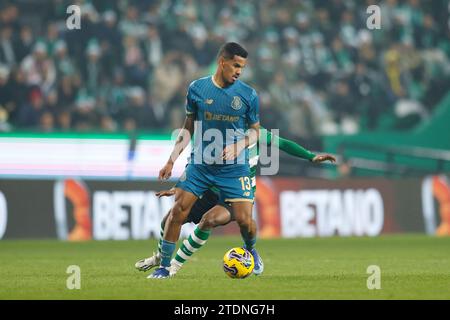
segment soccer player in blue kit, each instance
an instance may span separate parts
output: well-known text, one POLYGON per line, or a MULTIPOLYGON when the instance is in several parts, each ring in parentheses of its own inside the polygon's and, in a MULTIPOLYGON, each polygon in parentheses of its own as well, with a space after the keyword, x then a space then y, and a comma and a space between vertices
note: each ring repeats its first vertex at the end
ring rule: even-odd
MULTIPOLYGON (((252 228, 252 212, 254 196, 249 176, 250 172, 247 147, 257 142, 259 135, 259 103, 256 91, 238 79, 245 67, 248 54, 246 50, 237 43, 229 42, 222 46, 218 54, 216 71, 214 75, 194 80, 188 88, 185 124, 178 137, 169 159, 164 167, 160 170, 159 179, 164 180, 170 177, 174 163, 190 141, 191 135, 195 135, 190 160, 183 175, 175 186, 175 202, 166 221, 163 239, 161 243, 161 266, 153 272, 151 278, 168 278, 171 261, 182 226, 196 200, 212 186, 218 187, 225 202, 230 203, 235 215, 235 219, 241 230, 241 234, 246 235, 246 242, 256 242, 255 228, 252 228)), ((263 262, 254 248, 251 252, 255 260, 255 269, 263 262)))

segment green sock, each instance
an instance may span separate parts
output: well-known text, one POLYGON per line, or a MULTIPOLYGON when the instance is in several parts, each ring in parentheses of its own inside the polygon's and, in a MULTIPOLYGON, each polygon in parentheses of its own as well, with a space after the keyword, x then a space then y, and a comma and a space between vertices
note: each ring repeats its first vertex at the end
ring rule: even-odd
POLYGON ((194 231, 190 234, 188 238, 184 240, 177 252, 174 259, 178 264, 182 265, 189 259, 190 259, 193 254, 205 244, 210 235, 211 231, 204 231, 196 227, 194 231))
POLYGON ((160 236, 160 238, 158 242, 158 246, 157 255, 158 253, 160 257, 161 255, 162 250, 161 252, 162 243, 164 234, 164 227, 165 227, 164 223, 161 223, 160 236))

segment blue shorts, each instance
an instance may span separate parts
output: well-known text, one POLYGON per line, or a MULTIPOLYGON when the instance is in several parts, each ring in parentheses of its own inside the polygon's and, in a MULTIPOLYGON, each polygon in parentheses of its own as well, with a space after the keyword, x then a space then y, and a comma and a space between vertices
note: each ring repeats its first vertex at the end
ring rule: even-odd
POLYGON ((184 190, 192 193, 198 197, 202 196, 210 187, 214 186, 220 190, 221 198, 226 202, 237 202, 244 201, 253 202, 254 198, 251 182, 248 176, 224 177, 221 174, 221 169, 213 166, 194 164, 188 164, 183 174, 175 186, 184 190))

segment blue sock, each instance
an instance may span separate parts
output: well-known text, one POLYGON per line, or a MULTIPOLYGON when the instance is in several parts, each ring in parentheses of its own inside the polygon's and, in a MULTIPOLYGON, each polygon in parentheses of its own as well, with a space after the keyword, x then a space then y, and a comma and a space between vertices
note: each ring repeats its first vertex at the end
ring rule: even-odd
POLYGON ((257 239, 255 238, 257 237, 250 239, 244 239, 245 247, 248 251, 252 251, 250 250, 254 249, 257 239))
POLYGON ((173 253, 176 247, 176 243, 170 242, 171 241, 162 240, 161 247, 161 261, 160 265, 166 268, 170 267, 170 264, 173 253))
POLYGON ((251 238, 249 232, 246 230, 242 230, 241 228, 241 236, 244 241, 244 248, 250 251, 253 249, 254 249, 256 242, 256 234, 254 238, 251 238))

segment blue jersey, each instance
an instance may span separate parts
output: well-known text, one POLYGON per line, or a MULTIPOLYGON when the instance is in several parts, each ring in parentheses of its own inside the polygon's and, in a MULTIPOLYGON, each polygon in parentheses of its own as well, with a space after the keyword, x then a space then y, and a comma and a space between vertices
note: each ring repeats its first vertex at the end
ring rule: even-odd
POLYGON ((223 149, 228 145, 243 139, 249 126, 259 122, 259 103, 256 91, 251 87, 237 79, 232 85, 225 88, 218 87, 213 81, 212 76, 208 76, 192 82, 188 90, 187 98, 186 113, 194 116, 196 123, 193 146, 190 163, 216 166, 225 175, 248 175, 248 151, 247 147, 234 161, 224 162, 221 157, 223 149))

